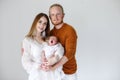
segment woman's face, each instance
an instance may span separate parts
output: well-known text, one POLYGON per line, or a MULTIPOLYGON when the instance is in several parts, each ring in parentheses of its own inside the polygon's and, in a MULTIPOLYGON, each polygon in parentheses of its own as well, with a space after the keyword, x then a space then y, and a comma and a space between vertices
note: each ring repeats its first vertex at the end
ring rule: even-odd
POLYGON ((37 32, 39 33, 43 32, 46 28, 47 24, 47 20, 44 16, 40 18, 37 23, 36 28, 37 32))

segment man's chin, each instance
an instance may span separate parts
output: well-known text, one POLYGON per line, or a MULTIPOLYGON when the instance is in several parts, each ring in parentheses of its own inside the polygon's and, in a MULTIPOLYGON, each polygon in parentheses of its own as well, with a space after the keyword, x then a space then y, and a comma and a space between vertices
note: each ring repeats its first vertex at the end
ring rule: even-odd
POLYGON ((59 25, 63 22, 59 23, 53 23, 54 26, 59 25))
POLYGON ((55 23, 54 21, 53 25, 58 25, 60 23, 55 23))

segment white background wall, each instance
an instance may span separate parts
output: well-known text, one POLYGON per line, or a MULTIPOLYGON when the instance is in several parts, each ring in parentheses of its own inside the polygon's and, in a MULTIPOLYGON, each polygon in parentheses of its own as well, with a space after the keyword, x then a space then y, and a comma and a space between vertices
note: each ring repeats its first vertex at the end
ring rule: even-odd
MULTIPOLYGON (((27 76, 28 76, 24 69, 22 68, 21 61, 21 42, 26 34, 29 30, 33 21, 34 18, 38 13, 43 12, 48 13, 49 6, 54 3, 59 3, 63 5, 65 12, 65 22, 66 22, 72 25, 76 29, 78 36, 78 40, 77 53, 76 58, 77 56, 78 70, 78 80, 120 80, 120 0, 0 0, 0 80, 27 80, 27 76)), ((51 27, 52 29, 52 24, 51 27)))

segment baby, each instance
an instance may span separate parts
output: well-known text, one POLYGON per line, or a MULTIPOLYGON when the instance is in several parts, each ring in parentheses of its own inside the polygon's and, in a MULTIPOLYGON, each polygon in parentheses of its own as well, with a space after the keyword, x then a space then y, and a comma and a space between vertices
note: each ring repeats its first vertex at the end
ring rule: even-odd
POLYGON ((44 48, 43 46, 43 51, 41 55, 42 62, 41 67, 42 69, 40 74, 38 75, 43 75, 39 77, 42 79, 47 80, 62 80, 63 76, 64 78, 64 73, 62 69, 62 66, 61 66, 57 68, 53 71, 47 71, 45 70, 49 67, 47 66, 51 66, 57 63, 58 61, 59 63, 59 61, 63 56, 64 52, 64 48, 62 46, 59 42, 57 38, 58 37, 52 36, 51 36, 47 38, 45 44, 44 48))
MULTIPOLYGON (((43 49, 42 56, 42 62, 48 61, 46 62, 48 62, 47 65, 53 65, 61 59, 64 53, 64 49, 60 43, 58 41, 57 37, 53 36, 51 36, 46 39, 46 44, 43 49)), ((42 68, 44 68, 44 65, 42 65, 42 68)))

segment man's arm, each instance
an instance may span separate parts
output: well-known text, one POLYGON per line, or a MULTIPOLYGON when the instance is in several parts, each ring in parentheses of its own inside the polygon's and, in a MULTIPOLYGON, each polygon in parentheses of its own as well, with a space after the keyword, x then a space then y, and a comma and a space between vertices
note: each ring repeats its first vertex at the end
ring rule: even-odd
POLYGON ((68 60, 69 59, 65 56, 63 56, 59 62, 58 62, 54 65, 49 67, 48 72, 50 70, 54 70, 60 66, 63 66, 68 60))
POLYGON ((55 55, 49 58, 48 59, 48 65, 53 65, 58 62, 60 58, 59 57, 58 55, 55 55))

